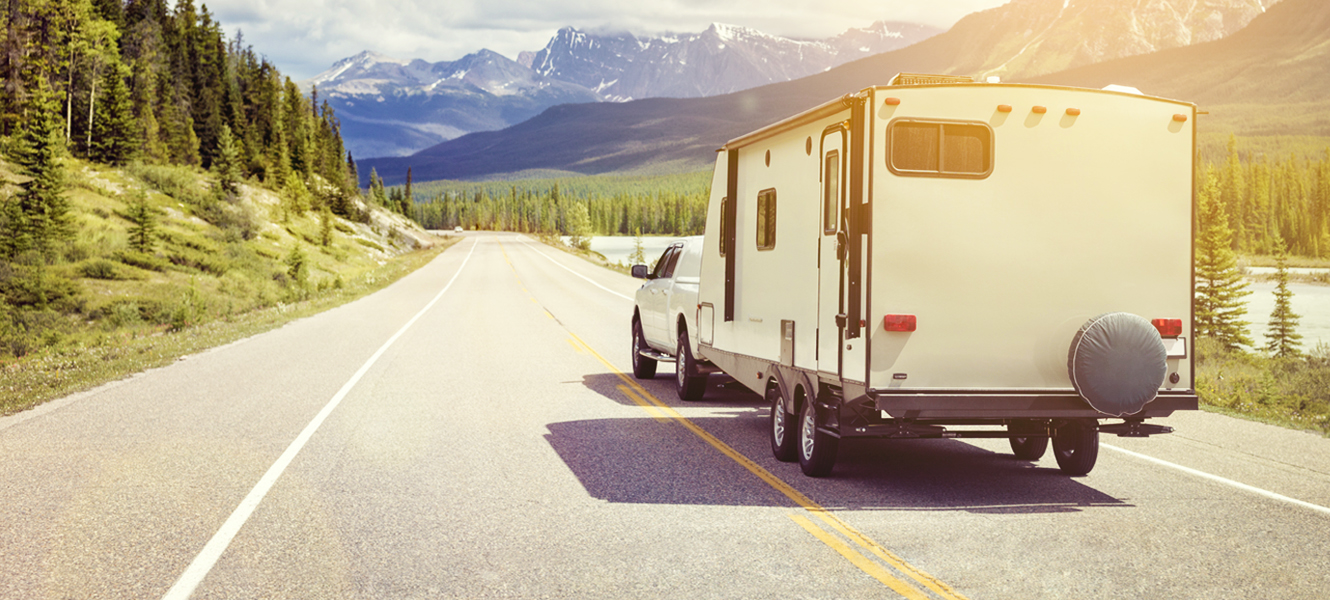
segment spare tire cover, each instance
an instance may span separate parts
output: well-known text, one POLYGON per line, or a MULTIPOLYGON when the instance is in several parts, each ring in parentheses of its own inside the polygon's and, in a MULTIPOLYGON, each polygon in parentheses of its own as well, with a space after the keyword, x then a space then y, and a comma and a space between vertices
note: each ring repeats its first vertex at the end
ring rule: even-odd
POLYGON ((1110 415, 1121 416, 1136 413, 1157 396, 1167 371, 1167 353, 1158 330, 1146 319, 1130 313, 1118 312, 1101 315, 1090 320, 1075 335, 1070 348, 1068 366, 1070 378, 1076 391, 1096 410, 1110 415))

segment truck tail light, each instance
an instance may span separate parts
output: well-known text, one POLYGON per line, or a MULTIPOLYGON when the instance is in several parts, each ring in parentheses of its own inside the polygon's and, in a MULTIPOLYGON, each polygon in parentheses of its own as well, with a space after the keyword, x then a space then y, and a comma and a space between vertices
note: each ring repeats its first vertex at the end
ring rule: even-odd
POLYGON ((1150 322, 1159 332, 1162 338, 1174 338, 1179 337, 1182 333, 1182 319, 1154 319, 1150 322))
POLYGON ((916 330, 916 315, 907 315, 889 314, 884 316, 884 330, 891 332, 912 332, 916 330))

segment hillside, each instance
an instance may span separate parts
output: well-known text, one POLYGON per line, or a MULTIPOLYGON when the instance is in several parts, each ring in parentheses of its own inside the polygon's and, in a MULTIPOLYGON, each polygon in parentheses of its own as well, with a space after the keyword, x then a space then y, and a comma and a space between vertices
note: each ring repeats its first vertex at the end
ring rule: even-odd
POLYGON ((1150 94, 1192 101, 1211 113, 1202 120, 1202 127, 1226 136, 1228 131, 1243 136, 1330 136, 1330 24, 1330 4, 1322 0, 1284 0, 1241 31, 1218 41, 1092 65, 1030 80, 1036 82, 1099 88, 1113 82, 1130 84, 1150 94))
POLYGON ((867 86, 879 85, 899 71, 960 74, 1005 73, 1007 79, 1029 78, 1059 67, 1115 56, 1103 49, 1136 39, 1125 48, 1140 51, 1232 32, 1260 12, 1261 3, 1247 0, 1219 0, 1201 5, 1191 0, 1158 0, 1126 6, 1115 0, 1015 0, 1007 5, 968 16, 947 32, 906 48, 858 60, 813 76, 721 96, 695 99, 651 99, 619 104, 566 105, 551 108, 532 119, 501 131, 470 134, 406 157, 361 161, 362 186, 371 167, 389 183, 401 183, 409 166, 418 182, 434 179, 473 179, 531 169, 548 169, 581 173, 686 171, 711 167, 715 149, 726 141, 758 127, 867 86), (1175 16, 1146 32, 1140 24, 1165 13, 1175 16))
MULTIPOLYGON (((354 200, 352 221, 319 209, 318 193, 299 197, 250 183, 241 183, 237 195, 219 198, 213 175, 193 167, 136 164, 121 169, 68 158, 61 160, 70 228, 68 239, 46 259, 29 253, 0 263, 0 367, 5 385, 0 386, 0 414, 64 393, 171 360, 176 355, 234 339, 260 322, 280 322, 282 313, 307 305, 327 307, 379 287, 395 273, 403 255, 439 242, 402 216, 354 200), (144 222, 149 223, 145 244, 136 240, 144 222)), ((0 157, 0 195, 8 205, 29 179, 18 166, 0 157)))

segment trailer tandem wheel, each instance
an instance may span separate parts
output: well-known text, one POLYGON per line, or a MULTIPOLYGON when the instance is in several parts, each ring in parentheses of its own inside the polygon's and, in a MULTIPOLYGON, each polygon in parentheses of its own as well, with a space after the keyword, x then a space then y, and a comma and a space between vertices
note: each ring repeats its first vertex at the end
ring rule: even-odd
POLYGON ((642 355, 642 351, 647 347, 641 327, 640 319, 635 315, 632 321, 632 346, 631 350, 632 364, 634 377, 641 379, 650 379, 655 377, 657 366, 657 361, 642 355))
POLYGON ((1049 442, 1047 434, 1047 426, 1043 422, 1023 420, 1017 420, 1008 424, 1008 431, 1014 435, 1008 440, 1015 456, 1021 460, 1034 461, 1039 460, 1046 452, 1049 442), (1026 437, 1015 437, 1019 433, 1039 434, 1026 437))
POLYGON ((833 468, 838 450, 839 438, 819 429, 822 423, 818 416, 817 402, 811 399, 805 402, 800 413, 798 430, 799 436, 799 459, 801 470, 807 477, 822 477, 828 475, 833 468))
POLYGON ((1099 438, 1096 420, 1090 419, 1074 419, 1059 426, 1053 431, 1052 444, 1056 460, 1063 473, 1072 476, 1080 476, 1089 473, 1096 463, 1099 446, 1099 438))
POLYGON ((799 435, 796 430, 795 424, 797 420, 794 415, 786 411, 779 387, 773 383, 768 385, 765 396, 771 408, 768 431, 773 454, 776 459, 783 462, 793 462, 799 458, 799 435))

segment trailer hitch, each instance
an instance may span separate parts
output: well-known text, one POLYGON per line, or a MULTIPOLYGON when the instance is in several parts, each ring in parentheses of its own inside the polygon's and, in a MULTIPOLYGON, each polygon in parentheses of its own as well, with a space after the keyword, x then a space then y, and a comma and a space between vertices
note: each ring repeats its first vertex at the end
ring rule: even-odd
POLYGON ((1140 419, 1128 419, 1121 423, 1097 426, 1098 431, 1105 433, 1109 433, 1114 434, 1120 437, 1148 437, 1152 435, 1157 435, 1171 433, 1175 430, 1172 427, 1146 424, 1140 419))

